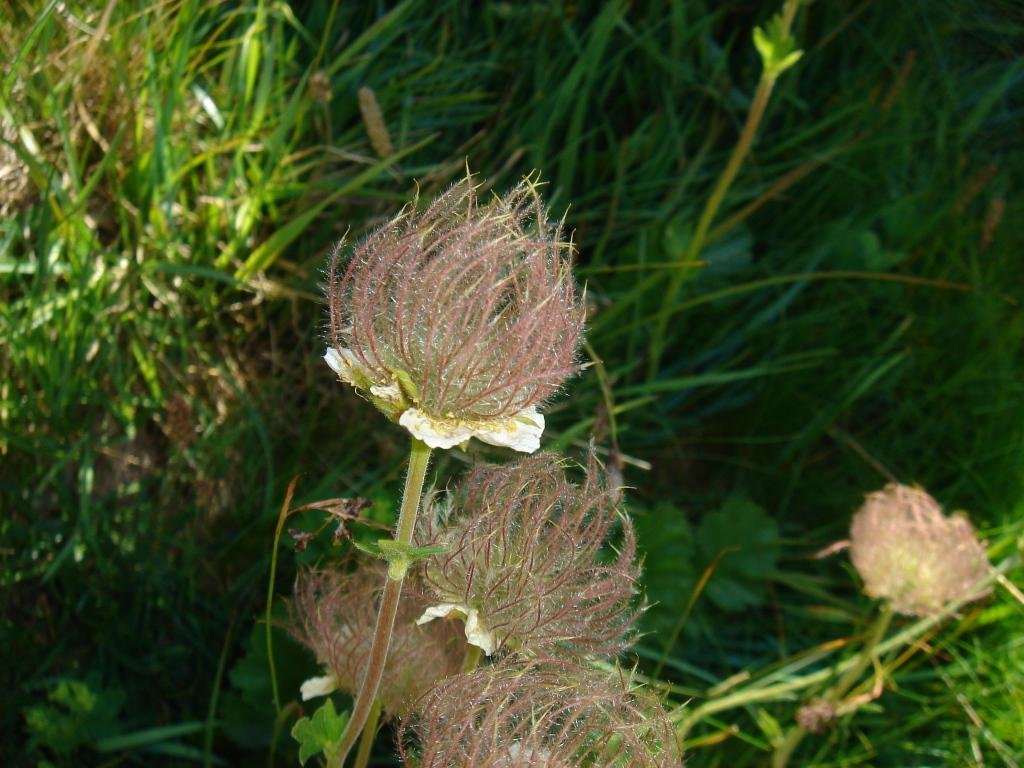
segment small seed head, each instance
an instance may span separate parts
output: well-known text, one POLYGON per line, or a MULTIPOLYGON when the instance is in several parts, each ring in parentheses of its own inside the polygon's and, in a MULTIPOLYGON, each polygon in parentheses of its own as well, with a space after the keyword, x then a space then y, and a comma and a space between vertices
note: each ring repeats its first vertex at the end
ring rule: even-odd
POLYGON ((819 734, 823 732, 834 724, 837 716, 835 705, 823 699, 815 699, 800 707, 795 716, 796 723, 810 733, 819 734))
POLYGON ((403 719, 398 739, 403 759, 412 748, 411 742, 419 740, 420 768, 606 768, 681 768, 682 758, 670 721, 658 701, 632 684, 629 675, 619 670, 607 672, 564 661, 547 659, 528 662, 505 662, 445 680, 426 695, 418 705, 419 717, 403 719))
MULTIPOLYGON (((354 695, 359 689, 365 670, 377 618, 377 603, 384 579, 384 569, 374 563, 362 565, 353 572, 302 570, 297 579, 291 606, 292 630, 297 638, 313 651, 318 661, 329 670, 338 689, 354 695)), ((400 605, 379 694, 386 714, 394 717, 407 713, 411 704, 440 679, 459 671, 465 642, 446 621, 418 627, 414 621, 426 606, 413 590, 407 590, 400 605)))
POLYGON ((529 652, 616 655, 629 644, 631 627, 638 614, 633 602, 638 574, 634 529, 627 516, 617 510, 617 489, 609 489, 602 480, 596 461, 591 460, 583 486, 567 481, 562 460, 552 454, 540 454, 503 466, 483 464, 471 471, 449 497, 434 499, 432 518, 418 534, 424 542, 444 546, 445 553, 428 558, 422 568, 422 588, 442 605, 457 606, 467 617, 467 636, 489 654, 505 649, 529 652), (601 549, 618 522, 624 531, 617 552, 607 556, 601 549))
POLYGON ((851 528, 851 559, 863 580, 866 593, 873 597, 890 600, 895 611, 908 615, 925 616, 938 612, 949 601, 979 598, 988 592, 977 587, 990 568, 985 553, 966 517, 961 512, 946 518, 937 502, 923 490, 899 484, 889 484, 883 490, 870 494, 854 517, 851 528))

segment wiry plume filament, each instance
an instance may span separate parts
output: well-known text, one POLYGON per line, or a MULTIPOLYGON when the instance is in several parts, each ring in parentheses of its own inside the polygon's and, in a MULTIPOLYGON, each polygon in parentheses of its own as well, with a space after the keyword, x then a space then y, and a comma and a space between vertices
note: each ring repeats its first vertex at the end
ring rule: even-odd
POLYGON ((617 492, 602 485, 596 463, 592 460, 582 487, 567 481, 561 459, 547 453, 506 465, 480 465, 469 473, 451 495, 449 514, 424 524, 417 536, 419 543, 445 546, 444 553, 427 558, 421 569, 422 588, 441 605, 457 605, 464 614, 474 613, 482 631, 492 636, 495 652, 504 648, 532 653, 616 655, 630 643, 630 630, 638 612, 633 600, 638 573, 635 536, 629 519, 617 511, 617 492), (601 552, 612 532, 621 526, 619 551, 609 557, 601 552))
POLYGON ((445 680, 422 698, 417 707, 419 715, 403 719, 399 734, 400 751, 406 761, 418 746, 420 768, 680 768, 682 759, 670 721, 657 700, 631 684, 628 674, 618 670, 601 671, 561 660, 548 659, 528 662, 505 662, 445 680))
MULTIPOLYGON (((383 569, 376 564, 364 564, 354 571, 344 572, 339 570, 301 571, 296 582, 291 610, 291 628, 297 639, 308 647, 335 678, 339 690, 354 694, 361 683, 377 617, 376 607, 384 577, 383 569)), ((413 702, 439 680, 457 672, 460 668, 465 642, 448 622, 439 622, 417 627, 415 621, 427 604, 414 590, 407 590, 399 609, 387 664, 379 692, 386 713, 392 716, 406 713, 413 702)))
POLYGON ((549 225, 533 179, 527 179, 507 195, 480 206, 472 180, 467 177, 420 212, 411 205, 356 247, 345 262, 339 248, 328 271, 330 337, 334 348, 348 350, 368 374, 372 384, 383 387, 391 384, 398 370, 414 383, 418 407, 433 418, 489 419, 510 418, 547 400, 578 367, 576 353, 584 316, 570 273, 571 245, 563 239, 560 226, 549 225))

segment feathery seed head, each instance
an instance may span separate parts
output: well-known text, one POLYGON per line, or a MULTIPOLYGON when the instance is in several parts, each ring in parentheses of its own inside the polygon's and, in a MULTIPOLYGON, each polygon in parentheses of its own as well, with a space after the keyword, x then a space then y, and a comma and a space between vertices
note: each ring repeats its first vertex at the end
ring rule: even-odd
POLYGON ((795 718, 797 725, 811 733, 820 734, 835 723, 837 716, 835 705, 825 699, 817 698, 800 707, 796 713, 795 718))
MULTIPOLYGON (((291 628, 296 637, 312 651, 329 672, 326 677, 312 679, 302 686, 303 699, 326 694, 336 689, 353 694, 359 689, 372 642, 377 616, 377 602, 384 579, 384 569, 373 562, 348 573, 336 570, 301 571, 297 579, 291 609, 291 628)), ((459 671, 465 644, 455 629, 440 621, 430 626, 416 626, 415 621, 426 605, 413 591, 407 590, 400 605, 379 694, 388 717, 406 714, 412 703, 439 680, 459 671)))
POLYGON ((560 225, 550 225, 533 176, 527 178, 506 195, 481 204, 471 177, 465 178, 420 211, 410 205, 356 247, 346 261, 337 248, 328 273, 329 346, 325 359, 342 380, 356 387, 382 411, 432 447, 451 447, 472 437, 527 452, 538 449, 544 418, 536 411, 579 367, 576 356, 584 315, 571 275, 572 246, 563 239, 560 225))
POLYGON ((567 481, 561 459, 552 454, 541 454, 502 466, 483 464, 472 470, 450 496, 435 499, 430 519, 418 533, 420 542, 443 545, 445 552, 426 559, 421 567, 422 588, 440 603, 425 611, 422 622, 454 613, 464 618, 467 639, 490 655, 501 649, 531 652, 615 655, 630 643, 630 629, 639 612, 632 604, 638 572, 634 530, 628 517, 617 510, 617 492, 602 482, 596 460, 591 460, 583 486, 567 481), (616 554, 602 558, 602 547, 618 521, 624 531, 616 554))
POLYGON ((669 719, 657 699, 636 688, 623 671, 606 672, 560 660, 547 659, 528 662, 504 662, 447 679, 429 692, 418 704, 419 718, 404 718, 399 731, 399 746, 404 758, 414 735, 419 740, 420 768, 583 768, 593 766, 616 768, 680 768, 683 760, 669 719))
POLYGON ((966 517, 961 512, 946 518, 937 502, 923 490, 891 482, 882 490, 868 495, 864 504, 855 515, 851 527, 851 560, 864 581, 866 593, 871 596, 890 600, 895 611, 907 615, 924 616, 938 612, 948 601, 981 598, 988 591, 978 591, 977 585, 990 568, 985 552, 966 517))

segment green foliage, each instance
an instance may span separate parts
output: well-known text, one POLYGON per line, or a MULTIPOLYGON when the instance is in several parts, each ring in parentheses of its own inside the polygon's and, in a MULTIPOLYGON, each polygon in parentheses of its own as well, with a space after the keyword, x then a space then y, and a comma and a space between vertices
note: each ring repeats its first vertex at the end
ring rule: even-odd
POLYGON ((32 705, 24 711, 25 724, 29 734, 31 748, 43 748, 60 756, 66 756, 74 753, 84 746, 95 747, 98 742, 117 733, 119 729, 118 715, 124 700, 123 694, 117 690, 94 689, 84 682, 70 678, 59 681, 47 697, 47 703, 32 705))
POLYGON ((777 15, 770 19, 765 27, 755 27, 753 31, 753 39, 755 47, 761 58, 764 69, 767 76, 774 79, 787 69, 791 67, 801 58, 803 51, 797 50, 795 40, 785 27, 781 16, 777 15))
POLYGON ((303 717, 296 722, 291 731, 292 737, 299 742, 299 761, 303 766, 310 757, 322 753, 329 760, 336 750, 348 720, 348 712, 336 713, 332 700, 328 698, 314 713, 311 717, 303 717))
POLYGON ((701 563, 713 571, 706 588, 709 598, 722 610, 734 612, 761 606, 764 599, 764 583, 775 570, 779 552, 778 529, 777 522, 755 503, 739 497, 729 497, 721 508, 703 517, 697 531, 696 539, 701 563))
MULTIPOLYGON (((334 3, 57 3, 28 0, 0 17, 0 327, 0 638, 6 707, 0 710, 0 753, 22 755, 29 739, 52 759, 105 745, 128 760, 148 760, 262 762, 277 729, 261 632, 243 633, 262 601, 274 518, 287 480, 301 473, 295 504, 340 496, 374 498, 373 520, 391 522, 405 451, 401 433, 341 388, 319 360, 320 278, 327 250, 347 231, 354 240, 420 189, 427 197, 469 165, 499 191, 533 168, 543 169, 553 210, 566 209, 591 307, 589 343, 604 366, 590 366, 548 413, 547 445, 576 453, 590 437, 653 470, 624 469, 646 556, 644 585, 650 600, 640 671, 652 671, 681 617, 686 618, 660 675, 696 707, 714 685, 735 675, 800 675, 834 660, 807 650, 851 636, 868 609, 840 562, 805 557, 844 536, 850 510, 890 476, 924 485, 949 508, 966 508, 999 553, 1020 535, 1024 418, 1021 220, 1023 26, 1008 2, 800 3, 791 36, 773 35, 772 8, 747 3, 597 4, 334 3), (763 66, 791 64, 798 40, 804 52, 794 77, 779 77, 752 150, 711 226, 701 265, 681 263, 701 208, 733 148, 763 66), (354 96, 361 86, 373 88, 397 154, 376 156, 354 96), (662 337, 654 337, 668 277, 687 270, 662 337), (60 680, 104 680, 85 696, 39 701, 60 680), (113 692, 123 693, 121 728, 107 732, 113 692), (727 510, 736 487, 763 511, 727 510), (646 354, 663 348, 661 368, 647 375, 646 354)), ((798 765, 892 765, 1021 763, 1020 606, 1000 589, 979 615, 967 612, 891 673, 893 684, 871 709, 802 747, 798 765)), ((773 725, 791 723, 795 701, 778 701, 699 724, 687 765, 763 766, 773 725)), ((283 700, 316 665, 279 631, 274 646, 283 700)), ((299 554, 283 549, 278 591, 286 595, 295 565, 336 557, 339 548, 319 540, 299 554)), ((441 484, 463 468, 464 455, 441 456, 434 467, 441 484)), ((294 525, 315 531, 321 523, 305 512, 294 525)), ((362 543, 384 534, 356 528, 362 543)))
POLYGON ((429 546, 417 547, 410 544, 406 544, 390 539, 379 539, 375 542, 367 544, 353 541, 355 547, 364 552, 387 562, 389 577, 393 579, 402 579, 413 563, 445 552, 446 548, 442 546, 429 546))
POLYGON ((696 547, 692 527, 680 509, 664 503, 649 509, 642 509, 631 505, 630 510, 638 531, 639 548, 643 555, 643 588, 649 606, 643 617, 643 626, 654 633, 654 637, 668 637, 691 599, 700 574, 696 561, 696 547))
POLYGON ((632 509, 644 558, 645 596, 650 606, 643 619, 644 626, 655 633, 654 647, 685 630, 691 638, 696 630, 713 631, 715 616, 707 612, 711 604, 720 611, 732 613, 762 607, 765 596, 765 584, 775 573, 779 551, 778 524, 757 505, 745 498, 735 496, 727 499, 720 509, 704 514, 695 530, 680 509, 664 503, 651 509, 632 509))
MULTIPOLYGON (((228 675, 230 685, 225 692, 222 712, 225 720, 224 731, 234 744, 248 748, 275 748, 274 739, 278 715, 275 711, 265 638, 262 625, 255 625, 249 634, 244 645, 244 651, 233 665, 228 675)), ((285 633, 275 627, 273 643, 279 685, 283 705, 297 698, 302 681, 318 673, 317 666, 308 653, 285 633)), ((285 618, 282 612, 277 619, 283 622, 285 618)))

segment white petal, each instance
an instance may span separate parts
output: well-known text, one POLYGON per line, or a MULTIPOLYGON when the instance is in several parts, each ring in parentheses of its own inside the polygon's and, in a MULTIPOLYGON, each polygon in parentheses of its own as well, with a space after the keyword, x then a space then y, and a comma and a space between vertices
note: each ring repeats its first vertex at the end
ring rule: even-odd
POLYGON ((302 700, 305 701, 315 697, 328 695, 337 689, 337 681, 333 674, 325 676, 311 678, 302 683, 300 690, 302 700))
POLYGON ((387 386, 375 385, 370 387, 370 392, 375 396, 384 400, 391 402, 401 403, 403 398, 401 391, 397 384, 392 384, 387 386))
POLYGON ((447 617, 453 613, 465 619, 465 632, 468 642, 481 648, 487 656, 493 655, 496 645, 496 639, 494 633, 484 629, 479 617, 478 611, 463 604, 445 603, 428 607, 417 621, 417 625, 428 623, 434 619, 447 617))
POLYGON ((328 347, 323 357, 328 366, 340 376, 347 371, 347 366, 336 349, 332 347, 328 347))
POLYGON ((464 442, 473 436, 473 430, 468 424, 454 420, 441 420, 432 418, 418 408, 410 408, 403 412, 399 419, 399 424, 406 428, 412 435, 425 443, 432 448, 447 449, 464 442))
POLYGON ((415 622, 418 626, 429 622, 436 618, 444 618, 448 616, 453 612, 457 612, 464 617, 471 609, 464 605, 446 603, 428 607, 420 618, 415 622))
POLYGON ((540 448, 540 437, 543 432, 545 423, 543 415, 538 412, 534 406, 521 412, 511 419, 504 419, 497 422, 493 426, 481 427, 474 431, 474 436, 484 442, 498 446, 506 447, 525 453, 532 453, 540 448))
POLYGON ((531 453, 539 449, 541 436, 545 425, 544 418, 534 406, 522 411, 514 417, 476 421, 434 418, 418 408, 407 409, 399 418, 399 422, 414 436, 433 448, 447 449, 464 442, 472 437, 493 445, 510 448, 525 453, 531 453))
POLYGON ((369 373, 352 351, 344 347, 340 348, 327 347, 323 358, 328 365, 339 377, 344 382, 355 386, 357 373, 364 379, 370 379, 369 373))
POLYGON ((481 648, 487 656, 491 656, 494 652, 496 644, 496 640, 493 632, 485 630, 479 620, 479 616, 476 610, 471 609, 467 617, 465 625, 465 631, 468 642, 481 648))

